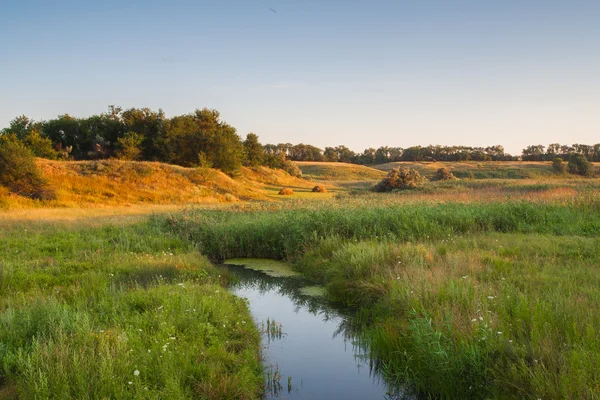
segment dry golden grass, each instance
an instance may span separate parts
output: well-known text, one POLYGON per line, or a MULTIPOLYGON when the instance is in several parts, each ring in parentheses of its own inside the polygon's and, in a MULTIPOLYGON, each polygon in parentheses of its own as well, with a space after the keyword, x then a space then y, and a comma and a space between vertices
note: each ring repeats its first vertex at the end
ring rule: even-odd
POLYGON ((312 183, 291 176, 282 170, 275 170, 263 167, 255 168, 242 168, 235 179, 215 169, 194 169, 154 162, 136 162, 115 160, 64 162, 39 159, 38 164, 56 192, 57 198, 51 201, 36 201, 10 194, 6 189, 0 188, 0 209, 63 208, 87 208, 118 207, 146 205, 214 204, 250 200, 269 200, 271 186, 290 186, 308 189, 312 187, 312 183))

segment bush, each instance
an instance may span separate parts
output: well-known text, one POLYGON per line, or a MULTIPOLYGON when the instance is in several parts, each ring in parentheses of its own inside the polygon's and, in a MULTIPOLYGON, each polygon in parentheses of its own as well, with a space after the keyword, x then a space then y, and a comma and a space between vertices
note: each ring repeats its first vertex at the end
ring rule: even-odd
POLYGON ((142 151, 141 146, 144 139, 144 135, 134 132, 126 132, 125 135, 117 140, 117 158, 124 160, 137 160, 140 158, 142 151))
POLYGON ((593 164, 586 159, 586 157, 581 154, 571 154, 568 164, 568 169, 569 173, 584 176, 590 177, 594 175, 594 168, 593 164))
POLYGON ((302 172, 298 166, 297 165, 297 164, 289 160, 287 160, 283 162, 283 169, 289 174, 293 176, 298 178, 302 178, 302 172))
POLYGON ((395 168, 390 171, 387 177, 383 178, 383 180, 376 185, 374 189, 378 192, 384 192, 391 191, 395 189, 403 190, 410 189, 414 189, 420 185, 423 181, 423 179, 417 170, 401 167, 399 168, 395 168))
POLYGON ((292 189, 288 188, 284 188, 280 190, 279 195, 293 195, 294 193, 292 189))
POLYGON ((449 180, 453 180, 457 179, 448 168, 439 168, 436 173, 432 179, 434 181, 449 180))
POLYGON ((552 160, 552 166, 555 172, 560 173, 562 174, 566 172, 567 166, 560 157, 557 157, 552 160))
POLYGON ((312 190, 312 192, 321 193, 326 193, 327 191, 327 190, 324 186, 320 185, 316 185, 312 190))
POLYGON ((0 136, 0 185, 7 187, 10 191, 16 194, 34 199, 55 199, 55 194, 49 187, 46 180, 42 176, 41 171, 35 163, 34 153, 13 135, 0 136))

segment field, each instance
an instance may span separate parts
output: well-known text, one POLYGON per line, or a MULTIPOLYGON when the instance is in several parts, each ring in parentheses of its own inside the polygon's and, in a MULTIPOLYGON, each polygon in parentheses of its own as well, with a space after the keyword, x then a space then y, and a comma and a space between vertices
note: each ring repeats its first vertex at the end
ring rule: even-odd
MULTIPOLYGON (((526 161, 512 162, 493 162, 395 162, 376 165, 372 167, 384 171, 388 171, 397 167, 404 167, 416 169, 424 176, 433 176, 438 169, 444 167, 450 169, 453 174, 459 178, 476 179, 523 179, 556 178, 563 179, 565 178, 555 174, 553 170, 550 162, 530 162, 526 161)), ((600 174, 600 163, 595 163, 595 170, 600 174)))
MULTIPOLYGON (((218 273, 211 264, 238 257, 284 259, 312 282, 325 285, 329 299, 354 313, 352 328, 370 349, 375 367, 389 383, 409 387, 421 398, 522 399, 600 398, 600 251, 600 179, 570 179, 553 175, 549 165, 487 169, 488 178, 426 183, 416 190, 381 194, 344 186, 346 182, 373 182, 379 172, 346 166, 301 165, 305 176, 310 170, 313 183, 283 176, 268 178, 269 171, 245 171, 233 182, 260 182, 245 186, 251 201, 217 202, 186 201, 184 194, 176 201, 166 200, 157 185, 155 201, 140 202, 117 190, 104 208, 64 191, 62 199, 72 199, 71 208, 7 210, 0 221, 0 398, 148 398, 257 399, 263 390, 259 330, 253 323, 246 304, 225 290, 230 277, 218 273), (272 192, 281 186, 296 187, 300 194, 282 201, 272 192), (333 186, 328 196, 308 193, 317 180, 333 186)), ((120 183, 142 190, 142 179, 120 183)), ((170 176, 165 177, 159 187, 168 188, 170 176)), ((437 166, 427 165, 433 173, 437 166)))

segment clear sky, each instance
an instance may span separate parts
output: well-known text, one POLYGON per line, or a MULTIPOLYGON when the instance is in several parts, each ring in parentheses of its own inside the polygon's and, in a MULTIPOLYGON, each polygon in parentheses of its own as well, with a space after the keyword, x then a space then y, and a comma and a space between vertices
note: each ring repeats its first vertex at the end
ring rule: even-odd
POLYGON ((235 0, 102 0, 1 0, 0 5, 0 126, 6 126, 13 117, 24 114, 39 120, 66 113, 81 117, 105 111, 110 103, 127 107, 161 108, 170 116, 206 107, 219 109, 224 120, 236 127, 241 135, 255 131, 263 143, 302 142, 322 146, 345 144, 355 150, 386 145, 405 147, 418 144, 504 145, 508 152, 517 153, 527 144, 600 143, 600 0, 235 0))

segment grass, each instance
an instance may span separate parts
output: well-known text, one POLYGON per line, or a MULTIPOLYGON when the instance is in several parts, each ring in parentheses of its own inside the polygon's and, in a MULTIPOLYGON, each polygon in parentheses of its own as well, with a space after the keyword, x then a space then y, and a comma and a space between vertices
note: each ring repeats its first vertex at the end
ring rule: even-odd
POLYGON ((261 395, 263 384, 259 353, 260 334, 252 323, 246 303, 228 293, 220 284, 222 280, 207 260, 195 250, 194 244, 165 234, 145 221, 131 225, 87 227, 85 223, 74 226, 9 222, 4 224, 0 234, 0 390, 3 398, 35 399, 46 398, 99 398, 146 399, 223 398, 252 399, 261 395))
POLYGON ((281 170, 275 170, 264 167, 252 168, 243 167, 234 179, 215 169, 187 168, 155 162, 137 162, 117 160, 66 162, 39 159, 38 163, 50 184, 56 191, 57 199, 50 201, 36 201, 26 198, 12 195, 6 190, 0 187, 0 209, 6 210, 40 208, 75 208, 90 207, 97 208, 147 205, 179 205, 228 203, 249 200, 268 200, 271 187, 296 186, 309 192, 313 185, 304 180, 293 177, 281 170))
POLYGON ((569 181, 440 183, 417 192, 385 195, 363 194, 321 203, 302 202, 226 210, 201 210, 183 215, 157 218, 168 231, 199 243, 202 253, 217 261, 222 257, 268 257, 288 260, 308 278, 327 287, 328 298, 356 311, 355 327, 374 358, 374 365, 392 384, 407 385, 426 398, 599 398, 600 379, 596 373, 600 364, 600 320, 596 311, 600 309, 600 204, 596 181, 569 181), (469 201, 456 201, 456 197, 443 198, 444 191, 502 191, 486 202, 487 196, 475 196, 469 201))
POLYGON ((346 163, 326 162, 296 162, 305 177, 309 177, 313 180, 320 181, 345 182, 350 181, 372 181, 382 179, 386 173, 376 169, 360 165, 346 163))
MULTIPOLYGON (((583 398, 599 398, 600 333, 600 179, 547 178, 462 180, 449 182, 429 182, 412 191, 377 194, 364 190, 335 187, 327 194, 309 193, 314 185, 267 169, 247 170, 234 179, 223 177, 225 183, 258 191, 262 199, 273 200, 282 186, 294 188, 295 195, 284 201, 205 203, 199 198, 195 207, 182 213, 182 205, 167 196, 179 196, 198 171, 185 169, 156 172, 156 183, 131 169, 169 167, 150 163, 110 162, 93 167, 91 163, 57 163, 56 182, 74 182, 56 204, 41 204, 44 208, 5 211, 0 222, 0 398, 151 398, 258 399, 274 380, 265 383, 260 360, 260 330, 253 323, 246 304, 222 288, 228 281, 209 262, 231 258, 262 257, 288 261, 300 273, 325 289, 327 298, 356 313, 351 325, 373 355, 373 365, 390 383, 408 386, 425 398, 583 398), (117 195, 101 207, 77 192, 85 183, 98 182, 87 195, 94 199, 114 181, 117 195), (156 197, 141 202, 132 199, 144 190, 156 191, 156 197), (143 214, 157 212, 149 221, 143 214), (104 169, 87 173, 86 168, 104 169)), ((0 202, 14 199, 0 196, 0 202)))
MULTIPOLYGON (((489 161, 487 162, 393 162, 384 164, 376 165, 373 168, 385 171, 389 171, 394 168, 401 166, 416 169, 421 174, 428 177, 433 176, 438 169, 444 167, 449 168, 452 173, 458 178, 467 179, 533 179, 546 178, 565 179, 564 175, 558 174, 553 170, 551 162, 536 162, 526 161, 504 162, 506 161, 496 162, 489 161)), ((600 174, 600 163, 595 163, 596 171, 600 174)))

